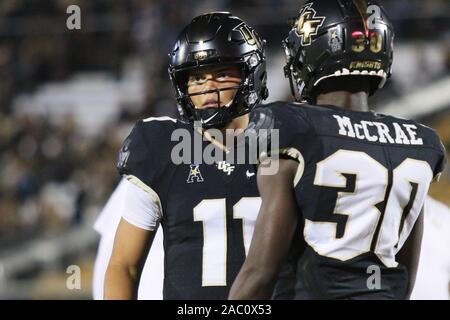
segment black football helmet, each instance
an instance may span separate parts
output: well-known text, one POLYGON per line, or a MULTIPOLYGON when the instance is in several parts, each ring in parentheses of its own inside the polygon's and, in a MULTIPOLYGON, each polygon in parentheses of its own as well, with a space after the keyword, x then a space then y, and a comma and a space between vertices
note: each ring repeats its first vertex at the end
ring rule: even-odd
POLYGON ((365 76, 370 77, 370 96, 385 85, 386 80, 390 77, 393 59, 393 46, 394 34, 393 27, 383 8, 374 1, 368 0, 317 0, 315 1, 307 1, 301 8, 298 16, 292 20, 291 29, 288 36, 283 42, 287 62, 284 69, 285 75, 289 79, 293 96, 298 101, 305 101, 313 103, 313 90, 322 80, 334 77, 345 76, 365 76))
POLYGON ((219 128, 224 126, 233 119, 247 113, 257 104, 268 97, 268 91, 266 85, 267 74, 265 64, 265 41, 252 28, 239 18, 228 12, 215 12, 197 16, 180 34, 172 51, 169 55, 170 59, 168 71, 176 92, 176 98, 181 119, 188 122, 201 121, 203 128, 219 128), (187 90, 188 74, 194 69, 205 66, 214 66, 224 64, 235 64, 239 66, 242 72, 242 80, 240 85, 228 88, 204 91, 194 95, 205 94, 214 92, 218 95, 219 108, 196 109, 187 90), (230 105, 220 107, 220 90, 238 90, 230 105))

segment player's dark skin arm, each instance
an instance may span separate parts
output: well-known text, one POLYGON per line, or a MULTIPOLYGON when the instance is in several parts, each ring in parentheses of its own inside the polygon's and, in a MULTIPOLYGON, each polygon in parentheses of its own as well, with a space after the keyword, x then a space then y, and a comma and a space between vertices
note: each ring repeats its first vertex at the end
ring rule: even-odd
POLYGON ((122 218, 116 233, 113 251, 109 263, 105 277, 104 288, 104 299, 112 299, 116 300, 129 299, 137 299, 138 285, 142 270, 150 247, 156 232, 144 230, 134 226, 122 218))
POLYGON ((409 283, 407 292, 406 299, 410 299, 411 294, 414 287, 417 274, 418 266, 420 255, 423 234, 424 214, 424 208, 422 208, 421 212, 408 238, 400 251, 396 254, 396 260, 400 263, 406 266, 409 274, 409 283))
POLYGON ((257 179, 262 202, 248 255, 230 291, 229 299, 270 299, 281 267, 287 255, 297 224, 298 212, 293 189, 293 182, 298 166, 298 162, 291 160, 279 160, 279 172, 275 175, 262 175, 259 168, 257 179))

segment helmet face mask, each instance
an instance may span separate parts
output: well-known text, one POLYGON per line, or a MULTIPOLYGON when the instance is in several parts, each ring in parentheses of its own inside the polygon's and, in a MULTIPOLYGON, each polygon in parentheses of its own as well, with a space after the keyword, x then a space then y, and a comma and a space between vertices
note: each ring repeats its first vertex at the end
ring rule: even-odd
POLYGON ((203 128, 220 128, 225 126, 235 118, 247 113, 257 104, 267 97, 266 77, 264 47, 265 43, 245 22, 229 13, 220 13, 207 14, 194 18, 190 24, 183 30, 170 56, 169 74, 176 92, 176 96, 178 107, 182 120, 191 123, 195 121, 200 121, 203 128), (189 72, 205 67, 228 66, 230 65, 238 66, 241 71, 242 79, 239 85, 189 94, 187 82, 189 72), (196 108, 191 98, 196 95, 217 93, 218 108, 206 108, 202 109, 196 108), (231 102, 221 107, 220 102, 220 93, 227 90, 237 90, 231 102))
POLYGON ((292 25, 288 36, 283 42, 287 62, 285 66, 285 75, 290 81, 292 94, 297 101, 315 102, 313 92, 320 82, 326 79, 343 76, 359 76, 370 77, 370 95, 374 94, 378 89, 382 88, 390 74, 393 60, 393 44, 394 34, 392 25, 381 7, 377 5, 375 1, 357 0, 324 0, 320 1, 308 1, 300 10, 299 14, 292 25), (368 27, 371 17, 368 13, 375 7, 378 15, 372 28, 368 27))

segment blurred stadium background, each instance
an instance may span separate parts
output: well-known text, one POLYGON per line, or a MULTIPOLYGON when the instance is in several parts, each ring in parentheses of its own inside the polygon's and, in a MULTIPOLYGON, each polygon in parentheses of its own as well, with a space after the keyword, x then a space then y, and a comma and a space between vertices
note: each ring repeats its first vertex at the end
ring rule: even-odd
MULTIPOLYGON (((115 168, 116 157, 120 144, 136 120, 143 117, 168 115, 176 117, 176 107, 167 73, 168 53, 179 31, 193 16, 209 11, 231 11, 255 27, 268 43, 269 100, 290 99, 288 84, 282 73, 284 58, 280 44, 288 29, 286 21, 298 12, 301 1, 285 0, 94 0, 1 0, 0 5, 0 299, 90 299, 92 267, 99 237, 91 227, 119 178, 115 168), (81 30, 66 29, 67 7, 73 3, 81 8, 81 30), (81 290, 68 290, 66 286, 68 265, 78 265, 81 269, 81 290)), ((396 44, 394 75, 386 89, 372 101, 373 109, 405 117, 415 118, 436 129, 450 151, 450 0, 381 0, 395 24, 396 44)), ((450 206, 450 174, 449 165, 442 181, 431 190, 432 196, 450 206)))

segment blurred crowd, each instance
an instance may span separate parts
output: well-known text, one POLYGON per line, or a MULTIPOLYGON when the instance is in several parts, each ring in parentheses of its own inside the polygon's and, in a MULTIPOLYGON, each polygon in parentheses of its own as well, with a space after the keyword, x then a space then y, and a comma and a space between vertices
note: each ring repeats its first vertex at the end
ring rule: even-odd
MULTIPOLYGON (((82 222, 86 215, 96 215, 119 179, 115 169, 115 159, 123 136, 117 134, 118 128, 128 125, 141 117, 168 115, 175 116, 176 110, 167 74, 167 55, 180 29, 195 15, 208 10, 230 8, 238 15, 241 8, 245 14, 244 19, 260 28, 264 37, 277 39, 270 46, 279 51, 279 31, 287 28, 284 20, 277 25, 268 25, 267 20, 248 10, 262 6, 273 17, 273 10, 280 7, 297 8, 298 1, 253 0, 241 1, 234 0, 196 1, 168 0, 55 0, 41 1, 18 0, 0 2, 0 115, 0 248, 40 234, 60 231, 82 222), (134 108, 125 108, 119 119, 100 135, 88 137, 81 133, 70 116, 61 123, 53 123, 48 116, 18 115, 12 106, 14 98, 21 93, 34 91, 47 82, 63 82, 77 72, 106 70, 119 78, 122 64, 131 56, 137 56, 146 72, 145 104, 134 108), (82 8, 82 30, 70 31, 66 29, 66 8, 74 3, 82 8)), ((447 32, 447 70, 442 70, 441 75, 450 71, 450 37, 448 0, 418 1, 383 1, 400 20, 396 26, 401 37, 419 37, 425 41, 447 32)), ((450 150, 450 133, 446 144, 450 150)))
POLYGON ((44 118, 23 116, 19 118, 13 117, 1 117, 0 122, 0 133, 2 140, 0 147, 1 156, 0 177, 0 239, 10 244, 22 235, 33 236, 41 232, 50 232, 57 231, 81 222, 83 213, 90 207, 94 208, 104 202, 117 179, 114 163, 120 142, 111 138, 114 136, 109 132, 90 141, 77 132, 72 121, 69 117, 62 126, 55 126, 44 118))

